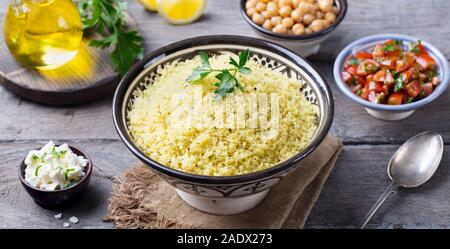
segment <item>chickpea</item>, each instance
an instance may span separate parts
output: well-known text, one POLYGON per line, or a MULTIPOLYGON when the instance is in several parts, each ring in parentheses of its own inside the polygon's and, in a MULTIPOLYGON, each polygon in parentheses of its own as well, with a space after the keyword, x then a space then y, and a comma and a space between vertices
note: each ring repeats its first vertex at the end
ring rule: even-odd
POLYGON ((322 11, 316 11, 315 15, 317 19, 323 19, 325 15, 322 11))
POLYGON ((283 6, 290 6, 292 5, 292 1, 290 0, 279 0, 279 3, 278 3, 280 7, 283 6))
POLYGON ((249 17, 251 17, 256 13, 256 9, 252 7, 252 8, 247 9, 247 11, 246 12, 249 17))
POLYGON ((255 1, 257 0, 248 0, 245 5, 246 9, 247 9, 255 7, 257 2, 255 1))
POLYGON ((323 20, 317 19, 315 20, 311 23, 309 27, 315 32, 322 31, 320 30, 324 29, 324 25, 323 20))
POLYGON ((286 17, 290 16, 292 11, 292 7, 287 5, 284 5, 280 7, 279 12, 280 16, 282 17, 286 17))
POLYGON ((293 35, 294 34, 292 30, 290 29, 288 29, 286 33, 290 35, 293 35))
POLYGON ((305 32, 306 34, 310 34, 314 32, 313 31, 310 27, 306 27, 308 28, 305 28, 305 32))
POLYGON ((282 18, 279 16, 275 16, 270 19, 272 20, 270 20, 272 25, 275 26, 279 24, 281 24, 282 18))
POLYGON ((267 3, 271 1, 272 0, 258 0, 261 1, 267 4, 267 3))
POLYGON ((266 8, 266 4, 262 2, 258 2, 255 7, 256 9, 256 11, 261 12, 265 10, 266 8))
POLYGON ((264 28, 268 30, 270 30, 274 27, 273 26, 270 20, 265 20, 262 26, 264 28))
POLYGON ((327 12, 324 17, 325 19, 326 20, 331 23, 334 23, 336 19, 336 15, 332 12, 327 12))
POLYGON ((291 14, 291 18, 296 22, 301 22, 303 15, 303 13, 302 15, 299 9, 296 9, 292 11, 291 14))
POLYGON ((296 8, 299 6, 300 2, 302 2, 302 0, 292 0, 292 5, 295 9, 296 8))
POLYGON ((305 30, 305 28, 303 24, 299 23, 295 24, 292 28, 292 30, 295 35, 299 35, 304 34, 305 30))
POLYGON ((323 21, 324 28, 326 28, 332 24, 332 23, 325 19, 321 20, 323 21))
POLYGON ((267 11, 273 16, 279 15, 278 14, 278 5, 272 2, 269 2, 266 7, 266 11, 267 11))
POLYGON ((298 7, 300 13, 303 15, 310 12, 312 8, 312 5, 308 3, 304 2, 301 2, 298 7))
POLYGON ((333 0, 317 0, 318 7, 324 12, 328 12, 332 11, 333 4, 333 0))
POLYGON ((289 29, 294 25, 294 23, 293 19, 289 17, 285 17, 284 19, 283 17, 281 24, 285 26, 288 30, 289 29))
POLYGON ((313 3, 315 4, 311 4, 311 9, 310 13, 315 14, 319 9, 318 5, 316 4, 318 3, 313 3))
POLYGON ((334 6, 332 8, 332 12, 336 15, 338 15, 339 11, 338 7, 334 6))
POLYGON ((272 31, 278 33, 286 33, 287 29, 284 25, 280 24, 279 24, 275 26, 272 31))
POLYGON ((262 25, 263 24, 265 19, 264 18, 261 14, 257 13, 255 13, 252 17, 253 22, 254 22, 259 25, 262 25))
POLYGON ((310 24, 315 20, 315 16, 311 14, 308 13, 304 15, 303 18, 303 22, 305 25, 309 25, 310 24))
POLYGON ((266 11, 262 11, 261 14, 265 19, 270 19, 272 16, 270 12, 269 14, 269 12, 265 10, 266 11))

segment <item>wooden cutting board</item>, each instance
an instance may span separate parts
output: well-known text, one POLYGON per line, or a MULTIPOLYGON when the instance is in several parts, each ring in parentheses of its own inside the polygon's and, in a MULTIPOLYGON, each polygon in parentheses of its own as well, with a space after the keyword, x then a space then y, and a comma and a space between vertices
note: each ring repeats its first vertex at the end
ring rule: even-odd
MULTIPOLYGON (((4 34, 2 29, 0 29, 0 84, 9 90, 20 96, 35 102, 50 105, 70 105, 86 103, 108 95, 112 94, 120 79, 119 75, 112 69, 110 58, 110 51, 89 47, 89 41, 85 38, 78 54, 67 64, 57 69, 45 71, 39 71, 26 68, 20 65, 13 57, 9 51, 4 40, 4 34)), ((127 26, 131 29, 137 29, 137 23, 128 15, 126 19, 127 26)), ((4 20, 4 12, 0 16, 0 20, 4 20)))

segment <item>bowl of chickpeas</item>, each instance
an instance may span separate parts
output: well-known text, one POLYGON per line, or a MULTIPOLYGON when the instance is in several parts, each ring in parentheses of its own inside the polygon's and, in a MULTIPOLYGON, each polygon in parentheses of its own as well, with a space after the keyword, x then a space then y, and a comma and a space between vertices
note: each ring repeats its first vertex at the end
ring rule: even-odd
POLYGON ((312 55, 318 52, 320 48, 320 44, 334 31, 344 18, 348 9, 346 0, 241 0, 241 11, 245 19, 256 32, 263 37, 293 50, 299 54, 305 57, 312 55))

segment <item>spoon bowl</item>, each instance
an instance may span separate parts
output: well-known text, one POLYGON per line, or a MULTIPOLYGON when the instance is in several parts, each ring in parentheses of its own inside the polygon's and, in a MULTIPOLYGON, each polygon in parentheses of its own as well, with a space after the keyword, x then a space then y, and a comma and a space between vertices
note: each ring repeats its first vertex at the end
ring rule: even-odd
POLYGON ((401 186, 409 188, 421 185, 430 179, 437 169, 442 158, 444 146, 443 145, 443 141, 441 135, 436 132, 423 132, 411 138, 398 149, 389 162, 388 171, 389 178, 401 186))

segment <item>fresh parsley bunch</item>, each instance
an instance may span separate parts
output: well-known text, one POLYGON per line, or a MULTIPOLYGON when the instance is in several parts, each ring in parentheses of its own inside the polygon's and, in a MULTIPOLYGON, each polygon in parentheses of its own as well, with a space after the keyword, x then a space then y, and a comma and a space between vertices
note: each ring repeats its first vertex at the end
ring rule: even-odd
POLYGON ((200 83, 199 82, 213 72, 219 72, 215 77, 219 81, 215 83, 216 89, 214 92, 217 97, 225 98, 227 94, 234 92, 236 88, 244 92, 244 88, 237 78, 236 76, 238 72, 246 75, 251 73, 251 69, 245 66, 249 58, 249 49, 239 52, 239 62, 238 62, 230 56, 229 60, 229 64, 233 66, 233 68, 225 69, 213 69, 210 64, 208 54, 203 51, 199 53, 202 62, 202 66, 197 66, 193 71, 188 77, 186 81, 192 84, 200 83))
POLYGON ((125 12, 127 7, 126 3, 121 0, 74 0, 78 7, 82 20, 83 26, 83 30, 88 30, 96 32, 101 35, 102 38, 90 41, 90 46, 104 49, 113 46, 115 47, 111 54, 111 60, 114 68, 120 75, 124 75, 137 59, 142 59, 144 52, 144 41, 143 39, 136 30, 127 31, 125 25, 125 12))

